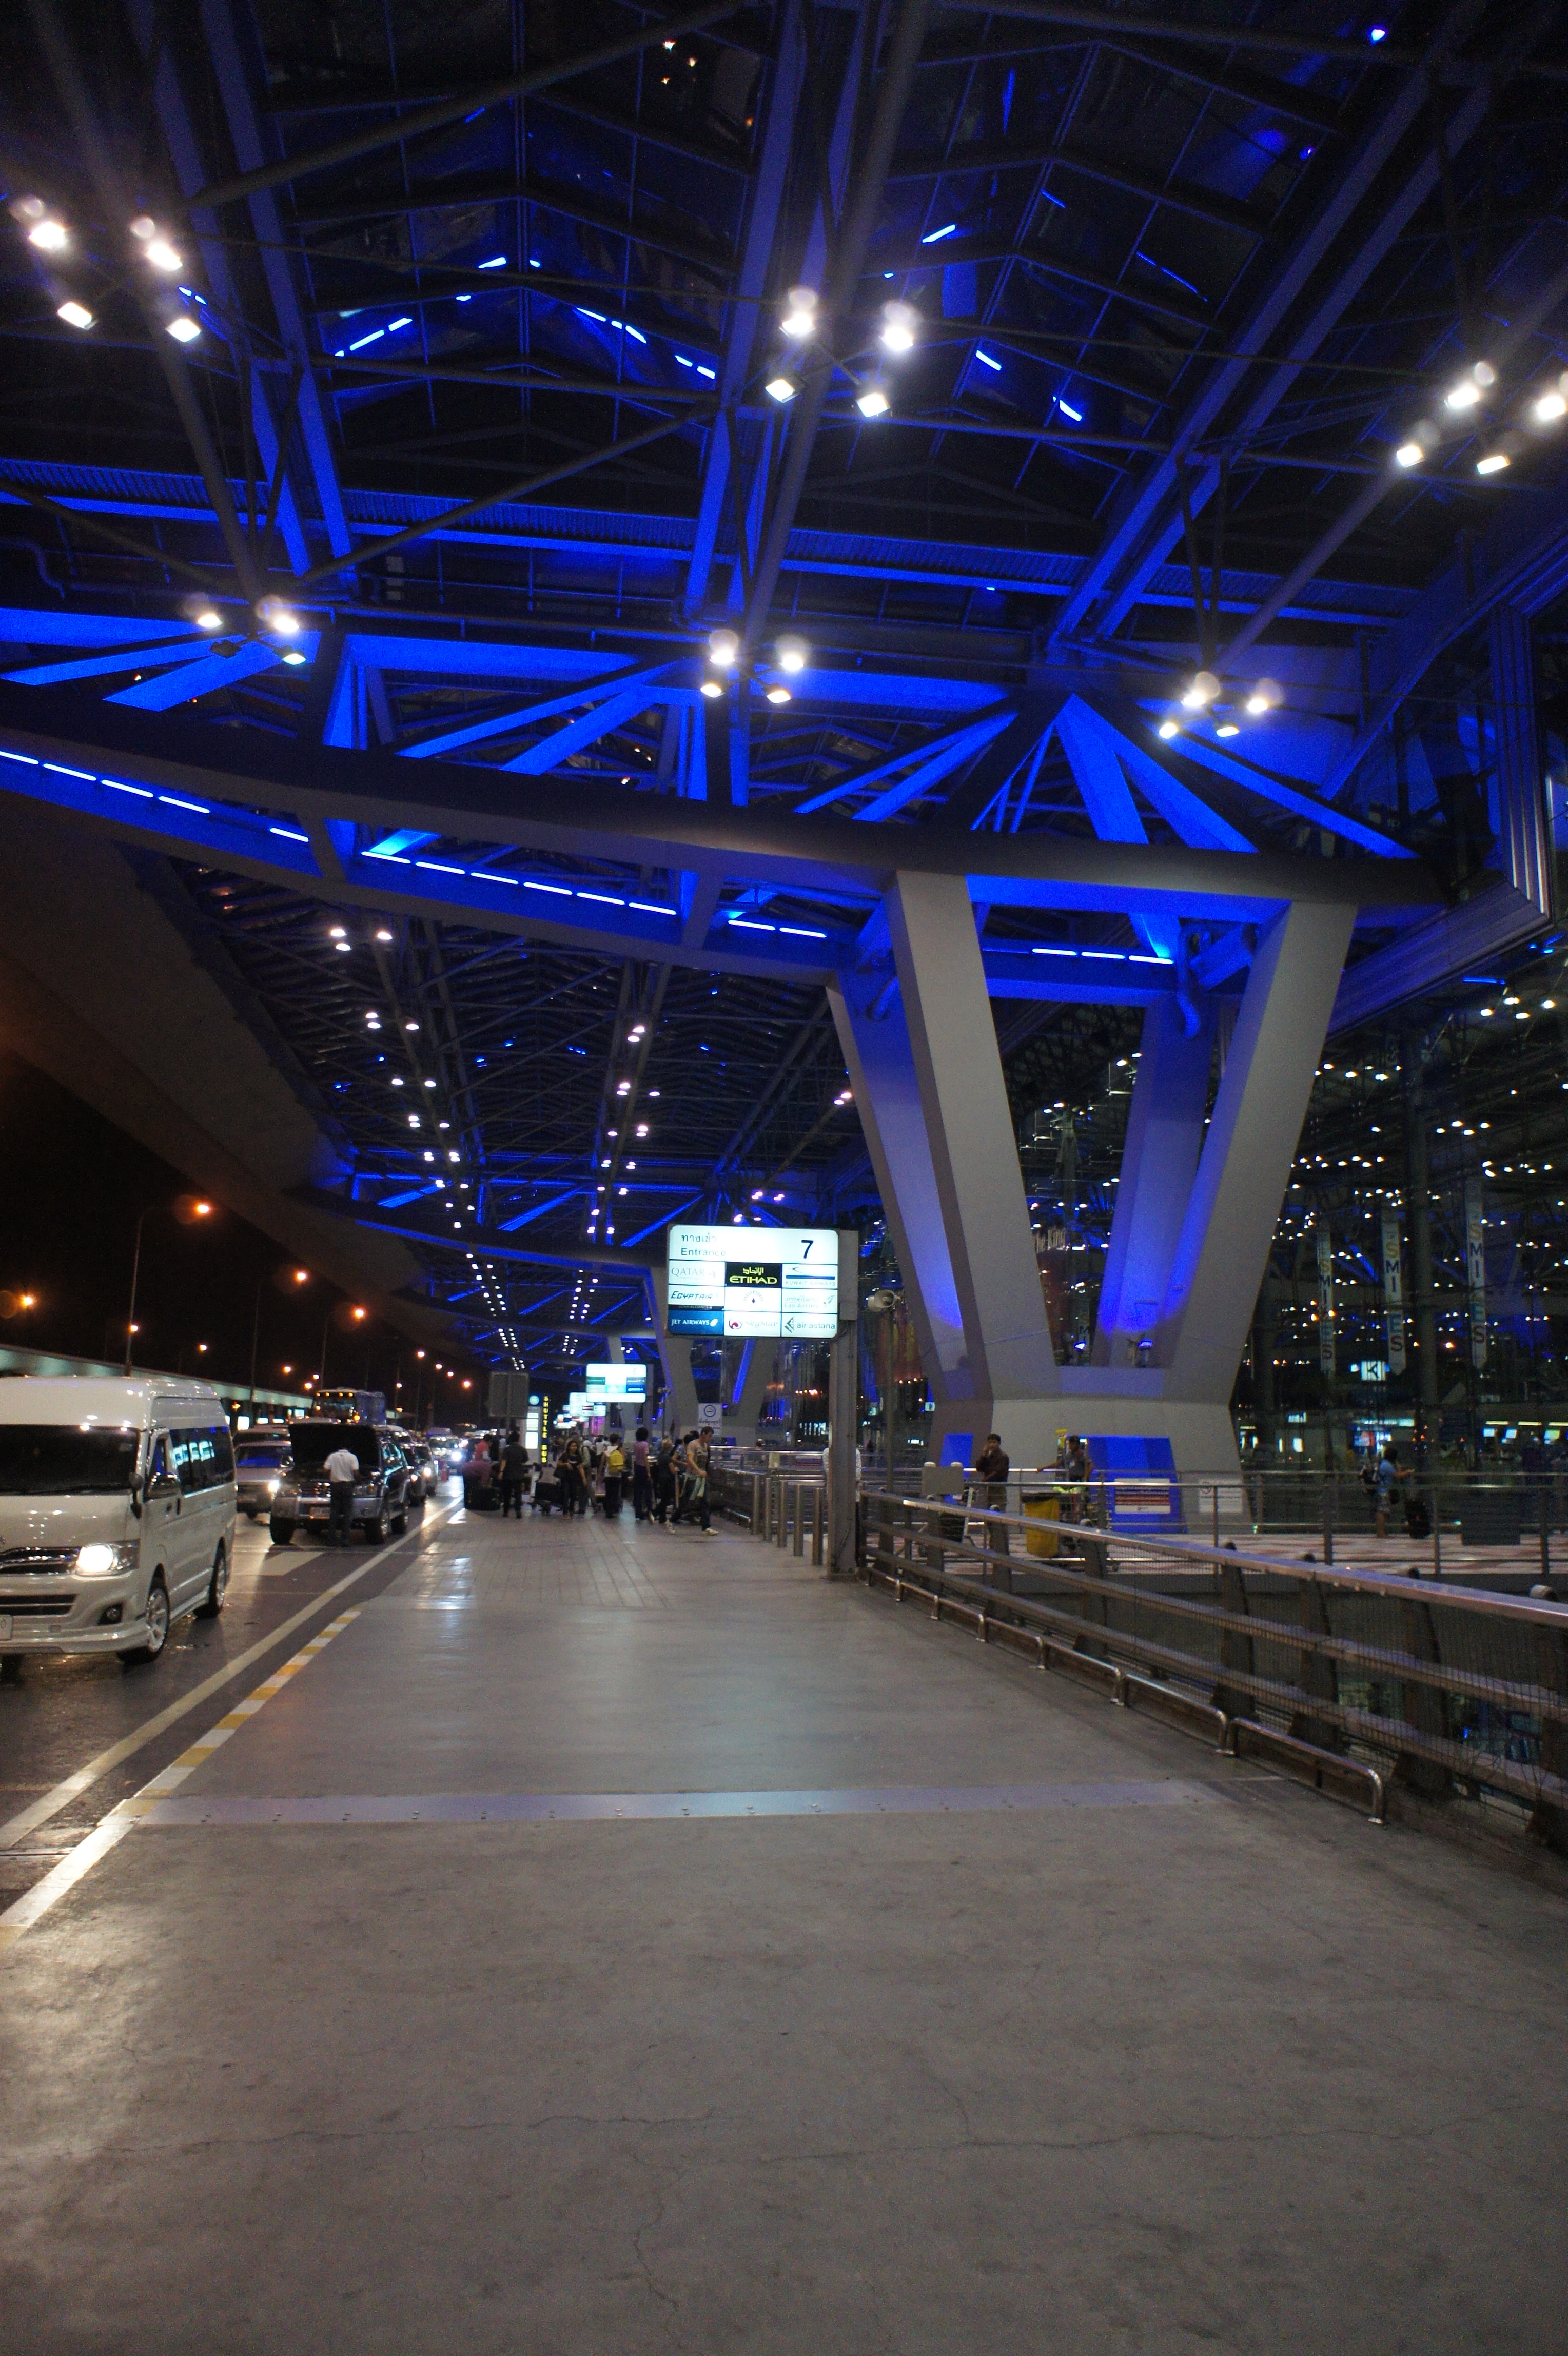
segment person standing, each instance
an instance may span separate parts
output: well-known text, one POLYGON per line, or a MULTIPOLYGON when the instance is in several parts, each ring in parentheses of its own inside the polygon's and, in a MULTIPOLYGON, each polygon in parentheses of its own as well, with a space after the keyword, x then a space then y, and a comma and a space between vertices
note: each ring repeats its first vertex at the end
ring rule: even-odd
POLYGON ((585 1472, 583 1445, 579 1437, 574 1432, 563 1445, 557 1463, 557 1475, 561 1489, 563 1512, 569 1517, 585 1515, 587 1509, 588 1486, 585 1472))
POLYGON ((677 1442, 673 1437, 667 1435, 660 1442, 652 1469, 654 1501, 653 1518, 660 1526, 666 1526, 674 1512, 678 1511, 678 1477, 674 1466, 677 1442))
POLYGON ((604 1497, 604 1511, 607 1518, 618 1518, 621 1509, 623 1483, 625 1478, 626 1462, 618 1433, 610 1438, 603 1461, 604 1497))
POLYGON ((1388 1536, 1388 1517, 1392 1503, 1402 1485, 1402 1478, 1394 1446, 1391 1442, 1383 1449, 1377 1469, 1375 1500, 1377 1534, 1380 1539, 1388 1536))
POLYGON ((328 1484, 329 1512, 327 1543, 348 1546, 351 1536, 353 1497, 360 1472, 359 1460, 345 1440, 340 1441, 326 1458, 323 1469, 328 1484))
POLYGON ((673 1485, 673 1505, 669 1525, 673 1527, 681 1521, 687 1499, 688 1461, 689 1436, 675 1434, 670 1462, 670 1470, 673 1485))
POLYGON ((686 1481, 682 1502, 698 1516, 703 1534, 712 1536, 708 1486, 709 1464, 709 1441, 705 1430, 700 1430, 689 1437, 686 1452, 686 1481))
MULTIPOLYGON (((984 1447, 976 1462, 975 1505, 999 1512, 1005 1512, 1010 1461, 996 1432, 987 1434, 984 1447)), ((984 1526, 987 1544, 992 1551, 1010 1555, 1010 1535, 1005 1523, 987 1522, 984 1526)))
POLYGON ((528 1451, 515 1430, 508 1440, 500 1464, 501 1512, 503 1519, 513 1511, 520 1521, 522 1517, 522 1500, 529 1466, 528 1451))
POLYGON ((638 1522, 649 1520, 652 1511, 652 1485, 650 1459, 650 1437, 647 1426, 638 1426, 632 1447, 632 1499, 635 1517, 638 1522))

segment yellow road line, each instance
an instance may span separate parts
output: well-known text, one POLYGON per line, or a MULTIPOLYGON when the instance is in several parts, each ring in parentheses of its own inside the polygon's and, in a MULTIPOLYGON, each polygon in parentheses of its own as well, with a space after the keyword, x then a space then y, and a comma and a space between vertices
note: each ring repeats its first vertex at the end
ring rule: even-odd
POLYGON ((156 1776, 113 1809, 72 1851, 0 1916, 0 1954, 7 1951, 130 1832, 155 1802, 172 1792, 209 1758, 360 1614, 356 1606, 340 1614, 156 1776))
POLYGON ((315 1596, 299 1610, 199 1685, 51 1788, 0 1826, 0 1852, 16 1845, 112 1770, 233 1679, 283 1641, 334 1597, 360 1580, 413 1540, 417 1550, 461 1508, 450 1503, 437 1515, 425 1517, 415 1530, 385 1549, 379 1549, 354 1569, 315 1596))

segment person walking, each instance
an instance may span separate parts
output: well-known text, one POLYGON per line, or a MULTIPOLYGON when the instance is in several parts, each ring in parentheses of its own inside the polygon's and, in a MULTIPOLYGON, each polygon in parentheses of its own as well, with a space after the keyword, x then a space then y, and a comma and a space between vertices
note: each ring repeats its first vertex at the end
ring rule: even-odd
POLYGON ((632 1500, 635 1517, 639 1523, 648 1520, 651 1515, 653 1493, 650 1457, 650 1437, 647 1426, 638 1426, 632 1446, 632 1500))
POLYGON ((621 1510, 623 1483, 625 1476, 626 1462, 619 1437, 618 1433, 611 1436, 603 1459, 604 1510, 607 1519, 618 1517, 621 1510))
POLYGON ((1380 1539, 1388 1536, 1388 1517, 1395 1496, 1402 1486, 1402 1477, 1394 1446, 1391 1442, 1383 1449, 1377 1469, 1375 1500, 1377 1534, 1380 1539))
POLYGON ((514 1430, 508 1441, 500 1463, 501 1514, 503 1518, 514 1512, 520 1522, 522 1517, 522 1501, 530 1462, 527 1448, 514 1430))
POLYGON ((326 1543, 348 1546, 351 1535, 353 1497, 360 1469, 357 1456, 345 1440, 340 1440, 326 1458, 323 1469, 328 1484, 329 1515, 326 1543))

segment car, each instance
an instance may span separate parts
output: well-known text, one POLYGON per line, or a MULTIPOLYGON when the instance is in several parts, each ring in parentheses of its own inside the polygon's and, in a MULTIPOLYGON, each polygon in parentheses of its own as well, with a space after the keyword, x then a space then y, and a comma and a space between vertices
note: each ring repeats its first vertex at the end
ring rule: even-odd
POLYGON ((253 1522, 270 1511, 279 1483, 290 1462, 290 1444, 285 1435, 241 1432, 235 1439, 235 1460, 238 1509, 253 1522))
POLYGON ((440 1484, 442 1475, 433 1451, 424 1440, 408 1436, 403 1442, 404 1452, 410 1460, 411 1471, 417 1474, 420 1483, 420 1502, 424 1502, 435 1493, 440 1484))
POLYGON ((142 1376, 132 1377, 21 1377, 0 1383, 0 1655, 113 1653, 127 1664, 150 1663, 163 1654, 173 1622, 188 1612, 214 1618, 224 1607, 233 1548, 237 1497, 231 1439, 222 1403, 211 1387, 191 1380, 142 1376))
POLYGON ((339 1447, 348 1447, 360 1467, 351 1505, 351 1526, 361 1527, 371 1543, 384 1543, 388 1537, 406 1530, 410 1499, 410 1468, 399 1438, 383 1425, 308 1419, 291 1426, 291 1462, 271 1502, 270 1533, 274 1545, 288 1545, 298 1527, 314 1527, 325 1535, 330 1513, 329 1485, 324 1470, 327 1459, 339 1447))

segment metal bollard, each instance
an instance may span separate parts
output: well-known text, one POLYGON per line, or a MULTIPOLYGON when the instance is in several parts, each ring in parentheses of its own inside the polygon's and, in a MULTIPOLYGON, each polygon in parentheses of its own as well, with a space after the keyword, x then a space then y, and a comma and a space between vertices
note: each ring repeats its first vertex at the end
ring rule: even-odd
POLYGON ((796 1559, 804 1559, 805 1518, 804 1512, 805 1484, 798 1481, 795 1484, 792 1553, 796 1559))
POLYGON ((779 1550, 783 1550, 786 1543, 788 1514, 788 1494, 786 1482, 780 1476, 778 1486, 775 1529, 775 1543, 779 1550))
POLYGON ((822 1568, 824 1560, 824 1486, 819 1483, 812 1485, 812 1537, 811 1558, 814 1567, 822 1568))

